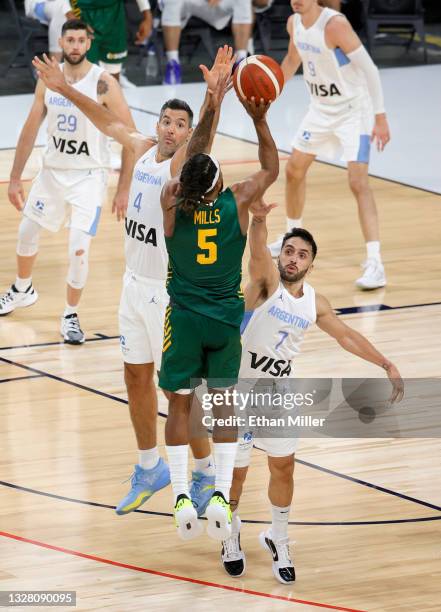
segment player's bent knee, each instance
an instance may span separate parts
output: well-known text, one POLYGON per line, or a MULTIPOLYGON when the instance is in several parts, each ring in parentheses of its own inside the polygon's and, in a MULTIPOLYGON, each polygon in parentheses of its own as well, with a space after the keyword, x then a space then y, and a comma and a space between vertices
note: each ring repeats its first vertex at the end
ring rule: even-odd
POLYGON ((307 169, 301 165, 290 159, 286 165, 285 172, 286 180, 292 182, 301 182, 305 178, 307 169))
POLYGON ((138 364, 130 364, 126 362, 124 364, 124 377, 126 386, 129 391, 141 388, 145 388, 152 384, 153 384, 154 363, 138 364))
POLYGON ((268 464, 271 475, 275 478, 279 480, 289 480, 293 478, 294 466, 294 455, 290 455, 285 457, 268 457, 268 464))
POLYGON ((19 227, 17 245, 16 251, 19 256, 28 257, 36 255, 38 251, 39 241, 39 237, 41 230, 41 226, 34 221, 26 217, 24 217, 21 222, 19 227))
POLYGON ((72 227, 69 242, 69 268, 67 277, 67 281, 70 286, 75 289, 83 289, 86 283, 88 272, 88 259, 91 236, 85 232, 72 227))

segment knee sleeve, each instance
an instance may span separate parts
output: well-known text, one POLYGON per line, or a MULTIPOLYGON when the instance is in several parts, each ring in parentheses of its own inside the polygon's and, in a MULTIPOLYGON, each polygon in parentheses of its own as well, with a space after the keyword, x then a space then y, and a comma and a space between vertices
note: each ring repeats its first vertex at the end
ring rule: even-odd
POLYGON ((91 236, 83 231, 75 228, 71 228, 69 240, 69 266, 67 278, 67 282, 73 289, 82 289, 86 283, 88 272, 88 263, 89 249, 91 240, 91 236))
POLYGON ((163 4, 161 22, 163 26, 181 26, 184 4, 184 0, 163 0, 163 4))
POLYGON ((33 256, 38 252, 39 238, 41 227, 38 223, 26 217, 23 217, 18 230, 18 238, 16 251, 19 256, 33 256))

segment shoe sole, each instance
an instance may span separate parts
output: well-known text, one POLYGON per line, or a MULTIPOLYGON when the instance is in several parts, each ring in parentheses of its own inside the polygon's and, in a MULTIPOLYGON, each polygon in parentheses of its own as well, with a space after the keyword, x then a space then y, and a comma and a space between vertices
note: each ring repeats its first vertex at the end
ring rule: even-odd
POLYGON ((227 515, 223 508, 219 506, 209 504, 206 511, 207 525, 207 534, 213 539, 220 541, 228 539, 231 535, 231 522, 228 522, 227 515))
POLYGON ((62 338, 63 336, 64 342, 65 344, 74 345, 80 345, 84 343, 85 342, 85 338, 79 341, 74 341, 65 339, 63 334, 61 332, 60 334, 62 338))
POLYGON ((15 305, 12 309, 7 311, 8 312, 0 312, 0 316, 6 316, 15 310, 19 308, 24 308, 32 305, 38 300, 38 296, 37 291, 36 293, 34 289, 34 293, 31 297, 30 295, 31 300, 24 300, 21 302, 15 305))
POLYGON ((197 514, 193 507, 188 507, 180 511, 175 517, 177 524, 177 531, 181 539, 188 541, 199 537, 203 532, 203 525, 198 519, 197 514))
MULTIPOLYGON (((272 563, 272 568, 274 577, 278 580, 278 582, 285 585, 289 585, 294 583, 296 581, 284 581, 281 577, 275 564, 273 560, 272 563)), ((265 539, 265 535, 263 531, 262 533, 259 534, 259 541, 261 546, 264 550, 268 551, 272 559, 273 559, 272 552, 270 548, 268 546, 265 539)))
POLYGON ((372 291, 381 288, 385 287, 387 283, 385 282, 382 284, 380 284, 370 287, 355 282, 356 287, 361 290, 366 291, 372 291))

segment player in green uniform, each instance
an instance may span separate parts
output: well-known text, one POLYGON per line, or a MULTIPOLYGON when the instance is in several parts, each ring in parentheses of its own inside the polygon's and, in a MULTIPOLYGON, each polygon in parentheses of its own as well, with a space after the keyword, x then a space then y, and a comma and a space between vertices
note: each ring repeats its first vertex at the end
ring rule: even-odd
MULTIPOLYGON (((119 80, 122 64, 127 56, 127 39, 124 0, 70 0, 75 15, 87 23, 93 33, 93 39, 91 47, 87 55, 88 60, 101 65, 110 73, 119 80)), ((136 36, 136 43, 140 44, 146 40, 150 35, 152 27, 152 17, 148 0, 136 0, 143 17, 136 36)))
MULTIPOLYGON (((209 388, 224 390, 236 382, 241 358, 240 325, 244 311, 244 299, 240 288, 242 255, 245 247, 250 206, 254 212, 265 207, 261 199, 264 192, 277 178, 279 167, 278 154, 265 118, 268 104, 252 100, 243 104, 254 123, 258 139, 261 170, 224 190, 222 172, 217 159, 207 154, 211 124, 224 96, 215 93, 211 97, 187 148, 187 160, 179 176, 167 182, 163 188, 161 202, 164 218, 164 230, 169 260, 169 276, 167 288, 170 298, 164 329, 164 343, 159 385, 170 393, 168 417, 165 430, 166 447, 175 502, 174 515, 179 535, 184 539, 191 539, 201 533, 202 528, 190 499, 187 480, 188 448, 188 427, 192 393, 201 378, 207 379, 209 388)), ((226 429, 216 425, 212 431, 216 471, 215 490, 206 512, 208 534, 216 539, 225 539, 231 532, 231 511, 229 505, 229 495, 237 443, 237 428, 226 429)), ((214 417, 223 412, 213 407, 214 417)))

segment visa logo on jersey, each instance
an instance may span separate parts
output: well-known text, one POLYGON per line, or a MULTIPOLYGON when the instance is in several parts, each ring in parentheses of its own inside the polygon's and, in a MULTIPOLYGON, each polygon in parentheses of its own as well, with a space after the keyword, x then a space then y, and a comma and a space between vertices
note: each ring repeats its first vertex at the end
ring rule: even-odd
POLYGON ((56 149, 62 153, 65 153, 69 155, 77 155, 84 154, 90 157, 88 146, 86 141, 82 141, 80 142, 76 140, 67 140, 63 138, 56 138, 54 135, 53 138, 54 144, 56 149))
POLYGON ((157 245, 157 236, 155 228, 149 228, 144 224, 139 223, 132 219, 125 218, 125 227, 127 235, 133 238, 146 244, 150 244, 156 247, 157 245))
POLYGON ((272 376, 276 377, 289 376, 291 372, 291 365, 290 361, 279 359, 277 360, 266 355, 258 356, 256 352, 248 351, 251 356, 251 368, 255 370, 259 370, 263 372, 267 372, 272 376))
POLYGON ((341 93, 334 82, 329 85, 313 83, 309 81, 305 80, 310 90, 311 95, 319 97, 330 97, 336 95, 341 96, 341 93))

